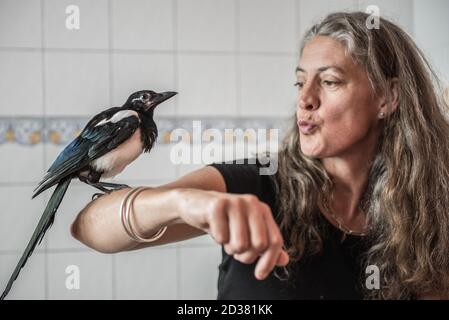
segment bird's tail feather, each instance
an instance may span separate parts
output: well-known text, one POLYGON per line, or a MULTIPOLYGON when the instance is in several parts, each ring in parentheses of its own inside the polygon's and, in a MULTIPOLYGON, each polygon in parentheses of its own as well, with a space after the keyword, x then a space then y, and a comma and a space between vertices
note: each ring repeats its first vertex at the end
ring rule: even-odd
POLYGON ((21 270, 24 266, 34 250, 37 244, 40 244, 46 231, 50 228, 54 221, 55 215, 58 208, 66 192, 71 181, 71 177, 66 177, 58 183, 49 201, 48 202, 43 214, 25 250, 8 282, 6 287, 0 298, 0 300, 3 300, 9 292, 11 288, 13 283, 17 278, 21 270))

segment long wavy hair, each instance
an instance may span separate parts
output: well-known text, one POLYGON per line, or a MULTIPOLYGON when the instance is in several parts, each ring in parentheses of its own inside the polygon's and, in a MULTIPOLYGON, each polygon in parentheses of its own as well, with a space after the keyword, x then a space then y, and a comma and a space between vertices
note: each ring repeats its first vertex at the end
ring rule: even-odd
MULTIPOLYGON (((374 93, 389 93, 389 81, 393 78, 398 78, 399 105, 395 112, 389 113, 383 124, 376 154, 372 160, 367 189, 362 200, 371 230, 366 238, 369 244, 364 261, 368 265, 376 265, 380 272, 380 290, 365 291, 365 297, 377 299, 412 299, 423 293, 436 291, 449 298, 449 136, 448 105, 444 102, 440 82, 422 52, 407 33, 390 21, 380 17, 380 28, 371 30, 366 27, 368 15, 362 12, 342 13, 332 13, 315 25, 304 35, 300 50, 301 54, 306 43, 315 36, 328 36, 344 44, 350 57, 366 70, 374 93)), ((290 258, 289 268, 306 255, 312 255, 321 251, 323 240, 319 225, 319 203, 327 211, 332 200, 333 183, 319 159, 307 157, 300 150, 300 138, 294 117, 293 126, 286 136, 278 154, 278 169, 275 180, 279 198, 278 202, 280 225, 290 258)))

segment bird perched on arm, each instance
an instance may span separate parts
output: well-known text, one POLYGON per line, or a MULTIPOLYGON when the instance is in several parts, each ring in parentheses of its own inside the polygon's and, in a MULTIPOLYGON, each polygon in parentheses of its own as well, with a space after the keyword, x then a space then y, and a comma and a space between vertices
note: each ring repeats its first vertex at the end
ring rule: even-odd
POLYGON ((143 152, 150 152, 158 134, 157 127, 153 119, 153 112, 157 105, 177 94, 176 92, 167 92, 159 93, 149 90, 144 90, 133 93, 122 107, 113 107, 98 114, 89 121, 78 137, 73 140, 58 156, 34 191, 33 198, 52 186, 57 185, 49 200, 42 216, 19 262, 14 270, 0 299, 4 299, 10 290, 20 271, 33 251, 36 245, 41 242, 45 233, 52 224, 57 210, 72 179, 76 178, 106 193, 126 187, 126 185, 103 182, 99 179, 113 177, 119 173, 143 152))

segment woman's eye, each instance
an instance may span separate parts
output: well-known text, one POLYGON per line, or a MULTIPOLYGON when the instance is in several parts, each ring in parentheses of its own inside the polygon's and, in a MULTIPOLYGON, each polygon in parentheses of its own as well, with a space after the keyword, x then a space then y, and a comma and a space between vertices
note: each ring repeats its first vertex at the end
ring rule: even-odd
POLYGON ((298 87, 298 89, 301 89, 303 87, 304 83, 302 82, 298 82, 300 81, 297 82, 293 85, 298 87))
POLYGON ((323 84, 326 86, 330 87, 334 87, 338 85, 340 83, 336 81, 323 80, 322 83, 323 84))

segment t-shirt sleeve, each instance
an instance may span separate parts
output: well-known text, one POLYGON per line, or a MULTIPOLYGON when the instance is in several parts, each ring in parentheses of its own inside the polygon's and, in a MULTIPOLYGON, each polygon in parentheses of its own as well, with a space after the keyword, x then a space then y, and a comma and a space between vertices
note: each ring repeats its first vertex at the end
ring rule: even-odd
POLYGON ((242 163, 236 162, 238 161, 219 163, 213 163, 209 165, 217 169, 223 177, 226 185, 226 191, 229 193, 242 194, 246 194, 248 193, 253 194, 261 198, 262 194, 262 176, 260 174, 260 164, 253 159, 247 159, 239 161, 242 163))

